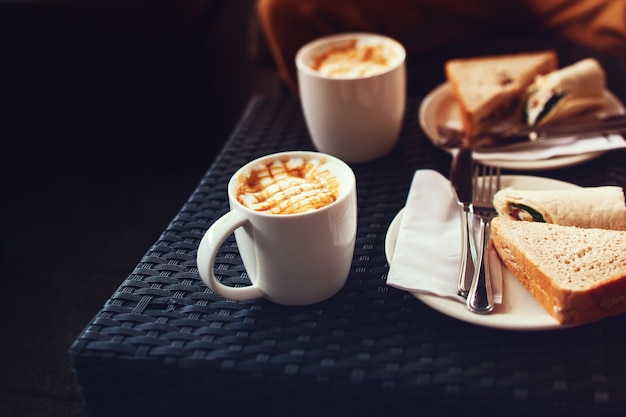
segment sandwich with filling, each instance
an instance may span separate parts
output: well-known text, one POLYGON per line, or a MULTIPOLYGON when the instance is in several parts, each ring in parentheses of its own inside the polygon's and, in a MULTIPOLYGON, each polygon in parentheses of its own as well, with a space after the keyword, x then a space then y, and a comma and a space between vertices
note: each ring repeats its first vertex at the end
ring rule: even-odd
POLYGON ((544 51, 448 60, 445 64, 445 74, 459 108, 459 113, 466 139, 465 147, 478 147, 480 135, 506 123, 520 124, 528 87, 534 82, 537 75, 547 74, 557 69, 558 61, 556 53, 551 51, 544 51))
POLYGON ((578 115, 596 110, 605 106, 604 94, 606 86, 606 78, 604 70, 595 59, 587 58, 574 64, 546 74, 536 76, 535 80, 528 88, 523 116, 527 125, 534 126, 557 122, 578 115))
POLYGON ((493 201, 494 207, 500 215, 516 220, 548 223, 586 228, 596 228, 620 230, 626 230, 626 206, 624 193, 622 188, 617 186, 601 186, 597 187, 585 187, 562 190, 522 190, 507 188, 498 191, 494 196, 493 201))

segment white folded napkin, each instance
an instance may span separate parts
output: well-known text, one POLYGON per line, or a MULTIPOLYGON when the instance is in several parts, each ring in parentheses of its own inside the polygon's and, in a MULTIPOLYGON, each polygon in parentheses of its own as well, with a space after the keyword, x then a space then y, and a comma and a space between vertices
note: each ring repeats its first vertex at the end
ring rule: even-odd
POLYGON ((586 138, 568 137, 551 139, 544 141, 533 143, 525 143, 515 144, 499 147, 493 150, 475 151, 473 155, 474 159, 481 161, 498 160, 521 161, 536 161, 561 156, 584 154, 614 150, 615 149, 626 148, 626 142, 621 135, 613 134, 610 135, 586 138))
MULTIPOLYGON (((462 211, 456 201, 456 196, 449 181, 435 170, 419 170, 414 174, 405 206, 387 279, 388 285, 414 293, 432 294, 457 300, 465 304, 465 300, 456 293, 461 260, 461 220, 462 211)), ((495 304, 502 303, 502 265, 492 245, 489 255, 492 277, 492 288, 495 304)))

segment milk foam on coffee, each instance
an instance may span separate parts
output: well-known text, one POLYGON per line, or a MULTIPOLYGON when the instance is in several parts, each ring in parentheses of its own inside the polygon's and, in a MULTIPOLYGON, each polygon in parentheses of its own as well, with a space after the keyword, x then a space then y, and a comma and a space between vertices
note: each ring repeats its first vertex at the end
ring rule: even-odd
POLYGON ((357 40, 355 39, 342 46, 335 46, 314 58, 311 64, 311 68, 317 71, 322 75, 333 78, 361 78, 376 75, 387 71, 393 63, 397 53, 389 44, 378 41, 357 40))
POLYGON ((290 158, 286 160, 276 160, 256 166, 249 174, 240 178, 236 195, 239 202, 250 209, 271 214, 292 214, 303 213, 321 208, 328 205, 337 200, 339 196, 339 183, 337 177, 333 174, 324 160, 316 159, 290 158))

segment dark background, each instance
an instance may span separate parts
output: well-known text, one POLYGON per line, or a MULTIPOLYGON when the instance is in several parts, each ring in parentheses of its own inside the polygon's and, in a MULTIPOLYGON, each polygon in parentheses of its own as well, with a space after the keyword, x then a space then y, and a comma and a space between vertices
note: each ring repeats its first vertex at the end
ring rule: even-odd
POLYGON ((271 67, 264 64, 255 51, 257 33, 252 12, 253 1, 125 1, 0 2, 0 224, 0 322, 0 416, 84 416, 67 353, 72 342, 138 262, 188 198, 238 120, 250 96, 260 93, 281 94, 281 87, 271 67))

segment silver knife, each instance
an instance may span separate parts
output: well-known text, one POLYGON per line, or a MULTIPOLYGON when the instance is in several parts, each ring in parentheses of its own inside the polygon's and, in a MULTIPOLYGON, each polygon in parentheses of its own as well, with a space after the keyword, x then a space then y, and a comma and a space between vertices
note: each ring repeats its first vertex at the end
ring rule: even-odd
POLYGON ((468 148, 463 147, 456 152, 453 158, 450 173, 450 180, 453 187, 456 192, 458 204, 462 210, 461 220, 462 226, 462 244, 461 265, 458 280, 458 294, 465 298, 468 295, 474 273, 474 263, 472 253, 476 253, 470 227, 471 227, 473 217, 472 194, 472 150, 468 148))
MULTIPOLYGON (((559 137, 585 135, 590 136, 608 134, 614 133, 617 134, 626 132, 626 115, 615 115, 603 119, 592 122, 559 124, 560 125, 534 126, 518 126, 504 130, 485 133, 476 138, 477 148, 489 148, 523 142, 537 142, 559 137)), ((463 131, 443 126, 437 126, 439 137, 437 141, 437 145, 443 147, 456 147, 460 146, 465 135, 463 131)))

